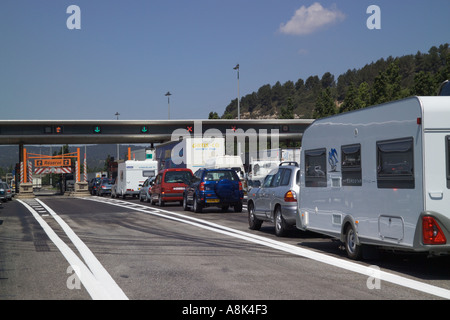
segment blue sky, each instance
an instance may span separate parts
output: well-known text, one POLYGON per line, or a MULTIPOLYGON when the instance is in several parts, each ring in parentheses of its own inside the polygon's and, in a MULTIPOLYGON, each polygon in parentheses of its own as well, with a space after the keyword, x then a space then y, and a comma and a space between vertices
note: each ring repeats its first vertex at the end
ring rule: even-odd
POLYGON ((321 76, 330 71, 336 78, 349 69, 358 68, 381 58, 426 52, 432 47, 449 42, 450 18, 450 1, 446 0, 334 0, 301 1, 297 0, 171 0, 161 1, 139 0, 1 0, 0 5, 0 102, 2 119, 115 119, 115 113, 120 112, 120 119, 168 119, 166 91, 173 93, 170 99, 171 119, 206 119, 210 111, 215 111, 222 115, 226 106, 237 97, 237 75, 234 66, 240 63, 240 92, 242 96, 258 90, 262 85, 308 78, 311 74, 321 76), (381 30, 369 30, 365 24, 370 15, 365 12, 370 5, 377 5, 381 10, 381 30), (77 5, 81 11, 80 30, 68 30, 66 23, 72 14, 65 11, 71 5, 77 5))

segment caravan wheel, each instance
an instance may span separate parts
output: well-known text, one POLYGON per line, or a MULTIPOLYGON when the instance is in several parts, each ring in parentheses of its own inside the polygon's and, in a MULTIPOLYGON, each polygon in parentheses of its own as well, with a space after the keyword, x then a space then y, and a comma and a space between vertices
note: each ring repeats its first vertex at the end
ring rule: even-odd
POLYGON ((357 244, 357 236, 356 232, 353 227, 353 226, 349 225, 346 229, 345 236, 345 247, 347 254, 350 259, 357 260, 361 259, 362 255, 362 249, 361 245, 357 244))

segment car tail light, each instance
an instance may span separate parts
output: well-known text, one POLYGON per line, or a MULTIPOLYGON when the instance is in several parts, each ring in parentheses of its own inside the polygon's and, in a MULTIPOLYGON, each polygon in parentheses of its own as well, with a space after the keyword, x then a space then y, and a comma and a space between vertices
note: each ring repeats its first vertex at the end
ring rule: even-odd
POLYGON ((284 199, 284 201, 287 202, 297 202, 297 196, 295 191, 291 190, 290 190, 285 194, 284 199))
POLYGON ((203 182, 201 182, 199 186, 199 190, 201 191, 205 191, 205 183, 203 182))
POLYGON ((243 190, 242 185, 242 184, 239 180, 239 191, 242 191, 243 190))
POLYGON ((422 218, 423 241, 424 244, 445 244, 446 242, 446 238, 439 225, 436 220, 432 217, 428 216, 422 218))

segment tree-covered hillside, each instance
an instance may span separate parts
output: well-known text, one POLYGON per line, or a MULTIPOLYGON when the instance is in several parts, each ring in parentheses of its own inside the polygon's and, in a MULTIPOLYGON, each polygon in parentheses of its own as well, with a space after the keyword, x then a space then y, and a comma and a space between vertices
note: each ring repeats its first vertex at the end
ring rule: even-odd
MULTIPOLYGON (((438 47, 434 46, 426 53, 418 52, 414 55, 408 55, 396 58, 390 57, 373 62, 360 69, 349 70, 337 78, 329 72, 324 73, 320 79, 317 75, 308 77, 306 80, 288 81, 283 84, 278 82, 273 85, 267 84, 260 87, 257 92, 242 96, 240 106, 242 119, 279 118, 316 118, 395 100, 414 95, 435 95, 441 83, 445 80, 450 78, 450 50, 448 42, 438 47)), ((221 118, 227 119, 237 118, 237 98, 230 102, 221 118)), ((220 118, 217 113, 211 112, 208 118, 220 118)))

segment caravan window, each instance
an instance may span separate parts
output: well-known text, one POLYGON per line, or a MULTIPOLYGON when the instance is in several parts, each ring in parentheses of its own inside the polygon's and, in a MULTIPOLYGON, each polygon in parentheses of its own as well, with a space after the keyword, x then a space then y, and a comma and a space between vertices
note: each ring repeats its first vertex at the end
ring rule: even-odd
POLYGON ((414 163, 413 142, 413 138, 404 138, 406 139, 401 139, 386 141, 381 141, 377 142, 377 182, 378 188, 390 188, 415 189, 414 171, 414 163))
POLYGON ((341 157, 342 161, 341 165, 342 175, 342 186, 362 186, 362 180, 361 157, 361 147, 360 143, 355 145, 341 146, 341 157))
POLYGON ((153 170, 143 170, 142 173, 143 177, 154 177, 155 175, 155 171, 153 170))
POLYGON ((309 150, 305 152, 305 187, 326 187, 327 185, 326 149, 324 147, 323 149, 309 150))

